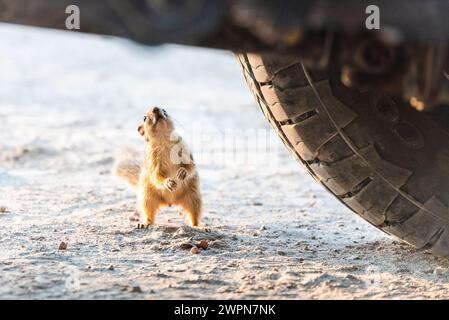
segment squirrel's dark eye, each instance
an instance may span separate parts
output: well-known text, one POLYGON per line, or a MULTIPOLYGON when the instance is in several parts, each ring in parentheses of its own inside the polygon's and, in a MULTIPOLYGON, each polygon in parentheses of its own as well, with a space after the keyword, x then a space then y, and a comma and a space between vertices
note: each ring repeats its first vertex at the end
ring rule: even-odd
POLYGON ((144 116, 143 119, 144 122, 146 122, 147 118, 147 116, 144 116))

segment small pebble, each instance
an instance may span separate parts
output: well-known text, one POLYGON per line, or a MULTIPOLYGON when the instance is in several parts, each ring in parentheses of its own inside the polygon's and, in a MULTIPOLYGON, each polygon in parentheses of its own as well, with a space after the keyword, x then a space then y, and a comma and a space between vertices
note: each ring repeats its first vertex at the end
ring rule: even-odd
POLYGON ((208 241, 204 240, 202 240, 197 243, 197 247, 202 249, 204 250, 208 249, 209 245, 208 241))
POLYGON ((113 271, 114 270, 114 266, 111 264, 110 266, 109 264, 108 270, 113 271))
POLYGON ((67 248, 67 243, 63 241, 64 242, 61 242, 59 246, 59 250, 66 250, 67 248))
POLYGON ((7 211, 6 207, 1 206, 0 209, 0 215, 2 213, 6 213, 7 211))
POLYGON ((179 246, 180 249, 184 250, 188 250, 192 249, 192 248, 194 245, 190 243, 186 242, 185 243, 181 243, 179 246))
POLYGON ((136 286, 132 287, 132 288, 131 292, 136 293, 141 293, 143 292, 140 286, 136 286))
POLYGON ((439 267, 438 267, 434 269, 433 272, 434 275, 442 275, 444 272, 443 268, 439 267))
POLYGON ((263 206, 263 203, 261 202, 254 202, 253 205, 256 206, 263 206))
POLYGON ((195 246, 193 246, 190 251, 191 254, 198 254, 199 252, 199 248, 195 246))
POLYGON ((353 275, 349 274, 345 277, 345 278, 350 281, 355 282, 360 282, 360 279, 357 277, 353 275))

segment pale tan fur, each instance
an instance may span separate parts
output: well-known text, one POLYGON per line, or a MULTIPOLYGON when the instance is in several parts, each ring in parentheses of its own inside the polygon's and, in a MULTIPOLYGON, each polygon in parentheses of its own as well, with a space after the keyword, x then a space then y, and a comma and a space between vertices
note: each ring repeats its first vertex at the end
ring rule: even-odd
POLYGON ((181 138, 175 134, 173 123, 164 110, 154 107, 146 113, 144 122, 138 129, 139 133, 144 137, 147 143, 147 148, 143 165, 139 166, 134 160, 125 160, 118 162, 115 166, 115 174, 132 185, 137 186, 137 195, 138 209, 144 217, 147 225, 154 224, 156 215, 161 208, 173 205, 180 206, 189 219, 192 226, 199 226, 201 217, 202 205, 199 183, 199 179, 193 159, 181 138), (179 161, 181 156, 184 161, 179 161))

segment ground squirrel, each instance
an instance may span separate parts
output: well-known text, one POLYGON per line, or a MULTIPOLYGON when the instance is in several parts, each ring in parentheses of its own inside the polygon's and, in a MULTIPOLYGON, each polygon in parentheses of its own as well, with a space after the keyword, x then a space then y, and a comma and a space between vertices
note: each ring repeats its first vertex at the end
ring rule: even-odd
POLYGON ((153 107, 145 114, 142 125, 138 126, 138 132, 145 138, 147 145, 143 165, 135 159, 124 159, 117 162, 114 167, 114 174, 137 188, 137 194, 138 210, 147 226, 154 224, 156 214, 162 207, 174 205, 180 206, 189 219, 192 226, 198 226, 200 223, 202 204, 199 186, 199 179, 193 159, 182 139, 176 134, 172 120, 164 109, 153 107))

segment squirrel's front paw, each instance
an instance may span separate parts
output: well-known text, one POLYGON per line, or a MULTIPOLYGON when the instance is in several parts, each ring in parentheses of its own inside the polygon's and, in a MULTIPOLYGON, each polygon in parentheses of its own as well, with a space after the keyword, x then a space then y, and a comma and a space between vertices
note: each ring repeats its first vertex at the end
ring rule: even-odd
POLYGON ((177 171, 176 175, 179 180, 183 180, 186 179, 187 175, 188 174, 187 169, 183 168, 185 167, 180 167, 177 171))
POLYGON ((164 184, 166 189, 167 189, 171 192, 173 192, 177 187, 177 182, 172 179, 166 179, 165 184, 164 184))

